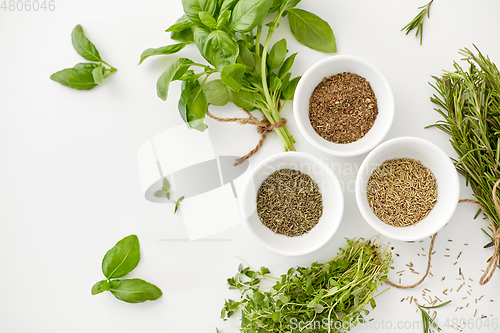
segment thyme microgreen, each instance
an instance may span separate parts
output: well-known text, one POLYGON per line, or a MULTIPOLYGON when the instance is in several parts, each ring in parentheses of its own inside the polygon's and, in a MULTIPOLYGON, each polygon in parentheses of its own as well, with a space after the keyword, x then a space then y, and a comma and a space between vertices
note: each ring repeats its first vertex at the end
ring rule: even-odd
POLYGON ((415 36, 416 37, 420 36, 420 44, 422 44, 423 30, 423 26, 425 18, 425 16, 430 17, 430 7, 433 1, 433 0, 430 1, 430 2, 425 5, 417 8, 421 10, 415 18, 409 23, 404 27, 400 30, 402 31, 406 30, 406 35, 408 35, 412 30, 416 29, 415 36))
POLYGON ((167 198, 167 199, 175 204, 174 213, 176 213, 179 207, 181 202, 184 200, 184 196, 182 196, 178 199, 175 201, 170 199, 171 195, 171 193, 175 193, 171 190, 171 186, 169 182, 165 176, 163 180, 162 188, 154 193, 154 196, 160 198, 167 198))
POLYGON ((423 328, 423 332, 426 333, 431 333, 433 329, 438 330, 436 331, 441 331, 441 330, 433 319, 427 312, 427 310, 432 309, 443 307, 451 302, 451 300, 448 301, 438 305, 432 306, 425 306, 419 305, 415 300, 415 303, 420 310, 421 311, 423 328))

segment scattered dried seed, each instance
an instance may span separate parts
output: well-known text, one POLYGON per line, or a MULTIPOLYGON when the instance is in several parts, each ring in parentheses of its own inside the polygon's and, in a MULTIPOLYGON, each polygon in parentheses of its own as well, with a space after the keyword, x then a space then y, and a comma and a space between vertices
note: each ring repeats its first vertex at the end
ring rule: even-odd
POLYGON ((461 251, 457 257, 458 260, 460 256, 461 256, 462 252, 461 251))
POLYGON ((464 283, 462 284, 461 284, 457 290, 458 293, 459 291, 465 283, 464 283))

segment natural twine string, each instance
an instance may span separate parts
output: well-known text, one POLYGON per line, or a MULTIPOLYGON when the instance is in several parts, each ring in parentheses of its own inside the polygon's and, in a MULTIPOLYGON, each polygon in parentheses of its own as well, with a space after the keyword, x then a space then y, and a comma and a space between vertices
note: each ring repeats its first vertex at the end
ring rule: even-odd
POLYGON ((251 124, 257 126, 257 131, 261 136, 260 140, 256 147, 248 153, 235 161, 234 165, 240 165, 256 153, 257 153, 262 146, 268 134, 274 130, 285 125, 286 125, 286 119, 283 119, 277 123, 271 124, 264 117, 264 120, 260 120, 254 116, 248 111, 244 109, 242 109, 248 116, 248 118, 224 118, 218 117, 212 114, 207 110, 207 115, 213 119, 222 122, 235 122, 241 125, 251 124))
MULTIPOLYGON (((500 265, 500 256, 498 255, 500 248, 500 228, 497 228, 493 220, 485 214, 491 225, 492 226, 494 243, 495 245, 494 252, 489 262, 487 267, 479 281, 480 285, 484 285, 490 281, 496 269, 496 267, 500 265)), ((407 286, 398 285, 388 280, 384 281, 388 284, 396 288, 405 289, 411 289, 421 284, 427 276, 430 268, 432 252, 437 234, 436 232, 431 238, 431 243, 429 249, 428 259, 426 272, 422 278, 415 284, 407 286)), ((495 184, 492 191, 493 201, 498 214, 500 217, 500 205, 497 199, 497 188, 500 184, 500 178, 495 184)), ((458 201, 461 203, 472 203, 476 205, 485 213, 486 209, 479 201, 468 199, 463 199, 458 201)))

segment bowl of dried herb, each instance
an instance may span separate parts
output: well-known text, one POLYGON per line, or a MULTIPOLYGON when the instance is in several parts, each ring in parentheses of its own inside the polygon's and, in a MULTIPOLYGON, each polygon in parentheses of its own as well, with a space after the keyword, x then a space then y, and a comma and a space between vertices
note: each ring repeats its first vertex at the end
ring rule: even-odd
POLYGON ((298 84, 295 92, 293 104, 294 116, 300 131, 309 143, 315 147, 327 153, 337 156, 355 156, 368 152, 381 142, 391 127, 394 115, 394 99, 390 85, 381 72, 367 61, 357 57, 346 55, 336 55, 324 59, 309 68, 304 74, 298 84))
POLYGON ((419 240, 432 235, 437 232, 446 225, 454 213, 459 199, 459 182, 457 173, 451 160, 439 147, 424 139, 413 137, 401 137, 386 141, 378 146, 369 153, 361 164, 356 180, 356 200, 361 213, 370 226, 380 233, 393 239, 405 241, 419 240))
POLYGON ((284 152, 270 157, 263 161, 252 170, 244 186, 240 200, 242 217, 248 230, 262 246, 271 251, 282 255, 295 256, 307 254, 317 250, 329 241, 339 227, 343 213, 343 195, 340 183, 331 169, 319 159, 308 154, 299 152, 284 152))

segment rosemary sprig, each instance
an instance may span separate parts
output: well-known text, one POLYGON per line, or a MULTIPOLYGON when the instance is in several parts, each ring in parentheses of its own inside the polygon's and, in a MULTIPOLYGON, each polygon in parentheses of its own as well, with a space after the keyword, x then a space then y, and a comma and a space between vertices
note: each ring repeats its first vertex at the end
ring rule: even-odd
POLYGON ((432 0, 427 4, 417 8, 422 9, 414 19, 404 27, 400 30, 402 31, 406 30, 406 35, 408 35, 412 30, 417 29, 415 35, 415 37, 419 37, 417 36, 420 35, 420 45, 422 44, 423 30, 423 25, 426 14, 429 19, 430 15, 430 7, 433 1, 434 0, 432 0))
POLYGON ((428 314, 426 310, 438 308, 442 307, 450 303, 451 301, 450 299, 449 301, 433 306, 425 306, 419 305, 415 300, 415 303, 420 310, 421 311, 423 327, 423 332, 426 333, 431 333, 433 329, 436 329, 438 332, 442 330, 438 327, 438 326, 434 321, 432 317, 428 314))

